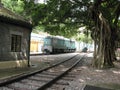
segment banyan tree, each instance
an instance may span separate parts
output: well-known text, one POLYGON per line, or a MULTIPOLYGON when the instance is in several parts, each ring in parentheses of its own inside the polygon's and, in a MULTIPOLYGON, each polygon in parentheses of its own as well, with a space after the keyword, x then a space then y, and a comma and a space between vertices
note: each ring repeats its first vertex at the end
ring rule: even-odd
POLYGON ((119 33, 119 29, 120 21, 119 23, 120 7, 120 2, 116 0, 117 1, 111 0, 95 0, 95 2, 91 4, 90 8, 89 6, 91 16, 91 20, 92 19, 94 24, 94 28, 92 28, 92 35, 91 35, 94 40, 95 43, 94 58, 92 62, 92 64, 94 67, 101 68, 105 68, 112 67, 114 66, 113 61, 117 60, 116 59, 115 53, 116 47, 116 42, 120 42, 118 40, 119 35, 118 31, 119 33))

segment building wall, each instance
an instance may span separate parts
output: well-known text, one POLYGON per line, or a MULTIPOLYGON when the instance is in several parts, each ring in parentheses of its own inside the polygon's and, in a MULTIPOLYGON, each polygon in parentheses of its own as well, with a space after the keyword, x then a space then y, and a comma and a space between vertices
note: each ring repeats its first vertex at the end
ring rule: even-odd
POLYGON ((31 38, 30 49, 30 53, 33 54, 42 53, 42 50, 41 49, 44 43, 44 39, 45 35, 39 34, 31 33, 31 38))
POLYGON ((3 23, 0 22, 0 69, 3 68, 18 67, 20 67, 27 66, 28 58, 28 51, 29 51, 28 49, 28 45, 30 44, 28 44, 30 32, 31 31, 27 29, 22 27, 9 24, 3 23), (12 34, 16 35, 20 35, 21 37, 21 51, 17 52, 15 52, 11 51, 11 40, 12 34))

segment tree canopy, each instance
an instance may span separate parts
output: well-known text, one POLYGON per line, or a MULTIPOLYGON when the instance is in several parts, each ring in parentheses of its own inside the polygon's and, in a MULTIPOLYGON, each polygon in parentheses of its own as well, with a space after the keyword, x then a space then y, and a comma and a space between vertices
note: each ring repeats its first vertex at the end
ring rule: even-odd
POLYGON ((4 7, 5 7, 13 11, 14 12, 16 12, 18 14, 22 14, 24 10, 23 6, 24 8, 24 4, 23 1, 19 0, 1 0, 4 5, 4 7))

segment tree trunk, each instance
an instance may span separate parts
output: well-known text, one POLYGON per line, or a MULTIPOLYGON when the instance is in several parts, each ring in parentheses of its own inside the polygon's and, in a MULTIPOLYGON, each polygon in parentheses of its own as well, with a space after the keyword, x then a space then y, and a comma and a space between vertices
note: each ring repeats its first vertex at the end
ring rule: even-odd
POLYGON ((98 17, 96 21, 96 28, 99 29, 100 33, 99 31, 99 36, 96 36, 96 38, 97 38, 99 42, 97 42, 97 45, 98 47, 95 46, 95 48, 97 48, 97 50, 95 49, 94 55, 94 59, 92 63, 93 66, 99 68, 105 68, 112 67, 114 66, 113 62, 113 58, 115 54, 113 53, 115 53, 113 49, 114 45, 112 45, 111 34, 111 29, 109 25, 109 23, 107 23, 106 19, 103 17, 101 13, 97 13, 98 17))

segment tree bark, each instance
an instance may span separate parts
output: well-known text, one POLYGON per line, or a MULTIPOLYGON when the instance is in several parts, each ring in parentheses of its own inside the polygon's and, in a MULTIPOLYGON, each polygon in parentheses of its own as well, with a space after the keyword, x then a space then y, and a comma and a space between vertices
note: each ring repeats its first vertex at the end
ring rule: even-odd
POLYGON ((96 35, 95 36, 96 39, 95 42, 96 43, 95 46, 94 59, 92 63, 93 67, 100 68, 98 69, 103 68, 107 68, 112 67, 114 66, 113 61, 115 57, 115 51, 114 49, 115 45, 113 43, 115 42, 111 40, 112 38, 111 33, 112 33, 111 29, 112 30, 110 27, 110 25, 107 21, 103 16, 101 12, 98 8, 98 7, 97 5, 97 9, 96 6, 94 8, 93 6, 92 13, 93 14, 95 15, 92 15, 92 19, 93 19, 95 23, 96 31, 94 31, 98 34, 96 35))

